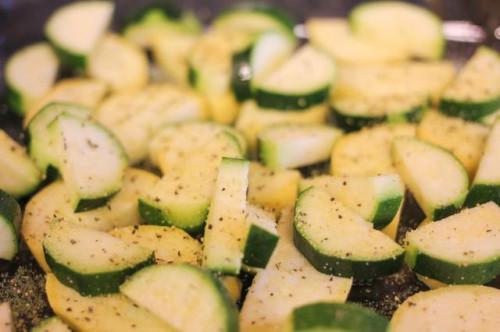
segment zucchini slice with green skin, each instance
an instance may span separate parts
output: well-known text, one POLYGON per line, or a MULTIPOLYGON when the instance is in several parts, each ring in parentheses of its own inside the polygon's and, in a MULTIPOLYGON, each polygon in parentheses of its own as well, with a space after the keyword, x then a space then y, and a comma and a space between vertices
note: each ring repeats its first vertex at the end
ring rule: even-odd
POLYGON ((455 80, 444 92, 439 107, 442 112, 449 115, 463 118, 466 120, 478 121, 483 118, 496 111, 500 108, 500 56, 495 50, 484 47, 480 47, 465 65, 455 80))
POLYGON ((227 158, 223 158, 219 167, 217 178, 213 192, 213 197, 210 206, 205 227, 203 253, 203 266, 213 271, 221 273, 238 275, 240 271, 246 243, 245 239, 248 233, 248 225, 246 219, 247 204, 246 200, 248 185, 249 162, 241 159, 227 158))
POLYGON ((5 303, 0 303, 0 326, 5 327, 6 331, 7 332, 15 332, 14 329, 14 324, 11 310, 10 305, 8 302, 3 302, 5 303))
POLYGON ((110 231, 109 234, 129 244, 135 244, 147 249, 154 251, 156 263, 161 264, 184 263, 195 265, 200 265, 202 252, 201 244, 184 231, 176 227, 170 227, 151 225, 135 225, 124 227, 116 228, 110 231))
POLYGON ((479 122, 484 125, 488 126, 492 126, 496 121, 496 120, 500 118, 500 107, 499 109, 488 115, 479 119, 479 122))
POLYGON ((336 277, 318 272, 293 245, 293 209, 283 209, 278 225, 278 230, 280 237, 277 247, 266 268, 258 271, 249 289, 242 307, 240 317, 241 330, 247 332, 280 331, 286 326, 287 320, 293 309, 313 302, 345 302, 350 291, 353 279, 336 277))
POLYGON ((243 264, 252 268, 265 268, 270 258, 274 251, 279 239, 279 236, 277 232, 275 220, 273 215, 257 207, 251 205, 247 205, 246 220, 248 227, 248 232, 246 238, 244 247, 243 264))
POLYGON ((43 107, 33 118, 29 123, 27 130, 28 130, 29 143, 28 146, 29 154, 31 158, 38 167, 46 176, 50 173, 50 169, 56 168, 57 160, 57 154, 52 146, 50 137, 49 136, 48 126, 61 114, 68 114, 83 120, 90 119, 91 110, 77 104, 54 102, 43 107))
POLYGON ((287 34, 294 39, 294 29, 296 22, 286 13, 281 9, 268 4, 260 3, 250 3, 242 3, 228 8, 220 13, 214 20, 212 24, 215 29, 224 30, 238 30, 253 34, 254 33, 260 33, 266 31, 275 31, 287 34))
POLYGON ((364 127, 386 122, 392 123, 409 122, 418 122, 428 103, 427 98, 419 96, 383 96, 385 97, 363 98, 344 98, 336 99, 331 103, 332 116, 334 124, 342 129, 349 131, 359 130, 364 127))
POLYGON ((500 126, 500 120, 497 120, 490 132, 478 169, 476 173, 467 197, 465 205, 470 207, 490 201, 494 202, 498 205, 500 205, 500 126))
POLYGON ((83 296, 71 288, 64 285, 52 274, 46 275, 46 282, 45 289, 50 306, 55 313, 77 331, 88 332, 135 332, 139 331, 162 332, 178 332, 178 331, 147 310, 139 307, 129 300, 121 293, 90 297, 83 296))
POLYGON ((123 37, 115 34, 107 33, 102 36, 96 44, 88 56, 86 69, 89 76, 107 83, 112 90, 117 91, 137 90, 145 86, 149 80, 149 66, 147 58, 145 54, 140 48, 123 37))
POLYGON ((234 302, 229 296, 223 286, 213 275, 196 267, 185 264, 177 264, 175 265, 158 265, 145 268, 133 275, 120 287, 120 291, 138 305, 153 313, 172 326, 180 331, 191 332, 211 331, 230 332, 235 332, 239 331, 238 312, 234 302), (192 315, 193 310, 197 311, 197 315, 192 315))
POLYGON ((31 193, 37 189, 42 179, 42 174, 34 163, 29 157, 23 146, 22 146, 15 141, 2 130, 0 128, 0 190, 2 190, 17 198, 23 197, 31 193))
POLYGON ((60 282, 74 289, 84 296, 93 296, 118 292, 118 288, 125 278, 143 267, 154 263, 154 253, 150 250, 133 244, 129 244, 106 233, 74 225, 67 221, 55 222, 51 224, 43 242, 45 258, 52 271, 60 282))
POLYGON ((325 53, 309 45, 301 48, 294 55, 271 72, 263 79, 255 83, 255 100, 260 107, 267 108, 272 108, 284 110, 303 110, 315 105, 320 104, 328 99, 330 88, 333 83, 336 69, 334 61, 325 53))
POLYGON ((277 32, 266 32, 260 35, 245 49, 233 55, 232 60, 232 75, 231 84, 233 92, 239 101, 243 101, 251 98, 253 88, 257 81, 264 78, 268 73, 286 59, 293 51, 295 47, 295 41, 288 36, 277 32))
POLYGON ((457 331, 465 329, 469 331, 496 331, 500 323, 500 318, 498 314, 498 309, 500 305, 500 290, 491 287, 466 285, 462 286, 452 286, 424 292, 420 292, 408 298, 395 312, 390 322, 388 331, 393 332, 427 331, 431 330, 447 332, 457 331))
POLYGON ((417 128, 417 137, 422 140, 440 146, 449 151, 460 160, 464 167, 468 171, 469 178, 473 178, 478 166, 483 152, 489 129, 481 124, 464 120, 460 118, 447 116, 439 111, 427 110, 417 128))
POLYGON ((306 21, 306 27, 307 33, 310 43, 330 54, 339 64, 354 65, 360 65, 395 62, 405 60, 408 56, 407 51, 400 49, 387 47, 358 36, 351 31, 347 20, 336 18, 318 18, 314 17, 306 21))
POLYGON ((408 233, 406 237, 407 246, 406 253, 406 262, 416 273, 449 284, 484 284, 494 279, 500 272, 500 243, 497 238, 500 234, 500 209, 493 201, 470 209, 466 209, 457 214, 444 219, 436 223, 430 223, 408 233))
POLYGON ((126 38, 139 46, 146 48, 151 47, 155 39, 160 37, 169 36, 180 33, 191 33, 196 34, 201 32, 202 25, 194 14, 190 12, 186 12, 177 7, 173 2, 163 2, 144 6, 128 18, 125 23, 122 32, 126 38))
POLYGON ((331 174, 338 176, 374 176, 382 174, 392 174, 397 173, 392 161, 391 154, 391 145, 394 140, 399 137, 415 137, 416 126, 412 124, 383 124, 368 128, 365 128, 358 132, 349 133, 340 137, 334 146, 331 159, 331 174))
POLYGON ((297 168, 312 165, 326 161, 330 158, 333 147, 335 143, 342 134, 342 131, 334 127, 326 126, 310 126, 282 125, 280 126, 273 126, 263 130, 258 135, 259 158, 263 164, 272 169, 280 169, 297 168))
POLYGON ((56 165, 62 176, 67 187, 72 194, 71 198, 75 212, 80 212, 94 209, 104 205, 114 195, 121 189, 122 185, 123 174, 128 164, 127 158, 121 145, 109 131, 96 123, 89 122, 67 114, 61 114, 50 124, 48 129, 57 157, 56 165))
POLYGON ((370 223, 348 209, 322 188, 311 187, 300 194, 295 207, 294 230, 294 242, 297 248, 317 270, 323 273, 344 277, 353 277, 357 279, 370 279, 395 273, 403 266, 404 250, 399 245, 384 234, 372 228, 370 223))
POLYGON ((21 215, 21 210, 19 204, 12 196, 0 189, 0 236, 1 234, 0 243, 0 261, 3 260, 9 261, 13 259, 18 251, 18 239, 17 232, 19 227, 21 215))
POLYGON ((295 309, 290 318, 288 332, 312 332, 316 331, 329 332, 351 332, 355 331, 372 332, 385 332, 389 323, 387 319, 368 309, 356 304, 348 303, 335 303, 320 302, 305 305, 295 309))
POLYGON ((69 326, 64 323, 60 318, 56 316, 52 316, 43 320, 32 329, 31 332, 71 332, 69 326))
POLYGON ((86 68, 88 56, 95 46, 100 38, 108 28, 111 22, 114 9, 114 3, 107 1, 86 1, 67 4, 59 8, 50 16, 45 25, 45 35, 56 51, 62 63, 70 67, 81 69, 86 68))
POLYGON ((50 90, 56 79, 59 67, 59 62, 56 55, 48 43, 37 43, 23 48, 14 53, 8 60, 5 66, 5 76, 7 96, 7 101, 10 107, 20 115, 24 115, 34 104, 50 90))
POLYGON ((455 213, 459 211, 462 206, 467 195, 469 182, 467 173, 460 161, 449 152, 437 146, 417 139, 405 138, 399 138, 394 141, 392 145, 392 155, 395 166, 404 182, 426 215, 433 220, 439 220, 455 213))
POLYGON ((348 208, 355 212, 366 220, 372 223, 375 229, 381 229, 388 225, 396 215, 403 199, 404 193, 404 186, 399 176, 394 174, 369 177, 337 176, 321 176, 302 180, 300 184, 299 190, 302 191, 312 186, 321 188, 337 199, 348 208))
POLYGON ((446 44, 442 28, 442 23, 439 17, 429 10, 425 8, 413 4, 390 1, 382 1, 375 3, 369 3, 361 4, 353 8, 349 16, 350 27, 355 35, 380 45, 397 49, 401 49, 413 56, 425 59, 438 59, 442 57, 444 53, 446 44))

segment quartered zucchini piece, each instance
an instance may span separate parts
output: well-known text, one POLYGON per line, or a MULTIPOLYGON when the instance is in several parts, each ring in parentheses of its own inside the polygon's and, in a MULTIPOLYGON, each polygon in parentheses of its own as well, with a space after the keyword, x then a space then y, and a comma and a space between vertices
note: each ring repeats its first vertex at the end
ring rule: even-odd
POLYGON ((75 212, 80 212, 90 210, 105 205, 107 201, 121 189, 124 171, 128 164, 127 158, 121 145, 110 132, 103 127, 95 123, 89 122, 67 114, 61 114, 49 126, 48 131, 57 155, 56 165, 64 180, 66 186, 71 193, 71 199, 75 212))
POLYGON ((272 169, 282 169, 297 168, 312 165, 326 161, 330 158, 333 147, 335 143, 342 134, 342 131, 334 127, 325 126, 281 125, 267 128, 261 131, 258 135, 258 140, 259 158, 263 164, 272 169))
POLYGON ((154 260, 154 252, 135 244, 129 244, 106 233, 71 224, 67 222, 53 222, 50 227, 43 241, 43 247, 46 261, 54 274, 60 282, 74 289, 84 296, 93 296, 118 292, 118 288, 125 278, 145 266, 153 264, 154 260))
POLYGON ((344 98, 334 99, 331 104, 333 121, 338 127, 347 131, 359 130, 366 126, 371 126, 380 123, 387 122, 391 123, 410 122, 418 122, 424 112, 427 105, 427 98, 420 96, 382 96, 384 97, 361 98, 344 98))
POLYGON ((470 207, 490 201, 494 202, 498 205, 500 205, 500 126, 500 120, 497 120, 490 132, 487 142, 476 173, 466 200, 466 205, 470 207))
POLYGON ((500 243, 497 239, 500 235, 500 208, 493 201, 470 209, 465 209, 459 213, 434 223, 430 223, 408 233, 406 237, 407 246, 406 253, 407 264, 418 274, 449 284, 484 284, 494 279, 500 272, 500 243))
POLYGON ((0 189, 17 198, 25 196, 37 189, 42 179, 42 175, 38 168, 29 157, 23 146, 22 146, 15 141, 2 130, 0 128, 0 189))
POLYGON ((308 45, 298 50, 294 55, 271 72, 263 79, 258 81, 255 86, 255 100, 260 107, 287 110, 303 110, 315 105, 323 103, 328 97, 330 88, 333 83, 335 75, 335 62, 326 54, 312 46, 308 45))
POLYGON ((396 173, 391 156, 391 145, 394 139, 398 137, 414 137, 416 126, 409 124, 385 124, 363 129, 362 131, 347 134, 339 138, 333 148, 331 160, 331 174, 339 176, 374 176, 382 174, 391 174, 396 173))
POLYGON ((395 217, 401 205, 404 194, 404 186, 399 176, 394 174, 367 177, 345 176, 322 176, 301 180, 300 185, 300 192, 310 187, 318 187, 323 189, 328 192, 331 196, 338 200, 348 208, 355 212, 366 220, 372 223, 375 229, 381 229, 388 225, 395 217))
POLYGON ((385 332, 389 322, 385 317, 381 316, 374 312, 357 304, 347 303, 320 302, 308 304, 297 308, 295 308, 289 320, 289 325, 286 332, 310 332, 314 331, 331 332, 350 332, 354 331, 365 332, 385 332))
POLYGON ((455 80, 444 92, 439 106, 441 111, 451 116, 455 116, 470 120, 477 121, 491 114, 500 108, 500 55, 495 50, 484 47, 480 47, 476 52, 468 61, 462 69, 455 80))
POLYGON ((353 33, 350 28, 347 20, 336 18, 311 18, 306 21, 306 27, 307 33, 310 43, 330 54, 340 65, 359 65, 396 62, 405 60, 408 56, 407 51, 400 48, 390 47, 364 38, 353 33))
POLYGON ((248 178, 249 162, 241 159, 223 158, 220 165, 206 222, 203 245, 203 266, 215 272, 238 275, 240 271, 246 245, 245 241, 248 231, 246 216, 247 207, 246 196, 248 185, 248 178))
POLYGON ((85 69, 89 55, 92 51, 101 37, 108 28, 111 22, 114 9, 114 3, 107 1, 78 1, 78 2, 67 4, 57 9, 49 18, 45 25, 45 35, 58 54, 63 64, 72 67, 80 69, 85 69))
POLYGON ((318 187, 312 187, 300 193, 295 208, 294 231, 294 242, 297 248, 318 271, 336 276, 347 277, 353 277, 359 279, 369 279, 394 273, 400 270, 403 263, 404 251, 399 245, 384 234, 372 228, 370 223, 351 211, 344 205, 338 201, 325 190, 318 187))
POLYGON ((14 258, 18 251, 18 235, 17 235, 20 224, 21 214, 21 210, 17 201, 7 193, 0 189, 0 260, 10 261, 14 258))
POLYGON ((401 49, 413 56, 425 59, 437 59, 442 57, 444 53, 446 43, 443 32, 441 19, 428 9, 409 3, 389 1, 361 4, 353 8, 349 16, 349 20, 350 26, 354 34, 378 44, 382 47, 388 47, 397 49, 401 49))
POLYGON ((470 178, 474 176, 483 152, 487 136, 489 131, 488 128, 477 123, 469 122, 459 118, 454 117, 450 117, 438 112, 429 110, 424 115, 421 121, 417 127, 417 137, 422 140, 439 146, 451 152, 463 165, 467 171, 470 178))
POLYGON ((47 274, 45 289, 50 306, 54 312, 73 328, 79 331, 86 332, 135 332, 139 331, 158 332, 178 332, 178 331, 147 310, 139 307, 129 300, 122 294, 111 294, 91 297, 83 296, 71 288, 64 285, 52 274, 47 274))
POLYGON ((58 317, 57 316, 53 316, 43 320, 32 329, 31 332, 71 332, 70 328, 58 317))
POLYGON ((498 314, 498 308, 500 305, 500 290, 491 287, 477 286, 451 286, 430 291, 420 292, 408 298, 395 312, 390 322, 388 331, 393 332, 404 332, 434 330, 436 331, 451 332, 465 329, 469 331, 495 331, 498 327, 500 323, 500 318, 498 314))
POLYGON ((20 115, 23 115, 36 104, 36 102, 46 94, 55 82, 59 67, 59 63, 56 55, 48 43, 38 43, 22 48, 16 52, 10 57, 5 65, 5 78, 7 93, 7 101, 10 107, 20 115))
POLYGON ((406 138, 401 138, 394 141, 392 147, 392 155, 395 166, 404 182, 426 215, 433 220, 439 220, 455 213, 460 210, 467 194, 469 181, 466 171, 461 163, 449 152, 435 145, 424 142, 416 139, 406 138))
POLYGON ((153 313, 167 323, 180 331, 191 332, 213 331, 228 332, 239 332, 238 313, 235 304, 222 285, 213 275, 198 268, 185 264, 176 264, 174 265, 159 265, 146 268, 136 273, 120 287, 120 291, 138 305, 153 313))
POLYGON ((140 89, 145 86, 149 79, 149 67, 147 58, 145 54, 140 48, 119 35, 108 33, 101 37, 89 55, 87 62, 87 72, 89 76, 107 83, 110 88, 115 91, 140 89))

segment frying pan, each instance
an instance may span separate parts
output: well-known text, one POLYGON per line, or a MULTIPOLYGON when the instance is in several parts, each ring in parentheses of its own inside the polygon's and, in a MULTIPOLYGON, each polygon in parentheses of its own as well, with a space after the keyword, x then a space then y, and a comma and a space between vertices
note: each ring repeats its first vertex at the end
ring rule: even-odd
MULTIPOLYGON (((446 57, 459 64, 470 56, 479 43, 488 45, 498 50, 500 49, 500 10, 500 1, 494 0, 432 0, 420 1, 416 0, 411 2, 429 7, 437 13, 446 21, 445 31, 448 41, 446 57), (495 28, 497 35, 495 39, 495 28)), ((3 70, 7 57, 18 48, 33 42, 43 39, 43 25, 49 15, 59 6, 70 1, 66 0, 0 0, 0 128, 20 142, 25 141, 21 126, 21 119, 11 112, 5 104, 3 70)), ((44 294, 44 275, 22 242, 21 249, 16 259, 7 266, 0 262, 4 269, 0 273, 0 303, 6 301, 10 302, 14 313, 17 331, 28 331, 42 319, 52 314, 44 294)), ((395 309, 410 295, 428 288, 418 280, 412 272, 405 268, 397 274, 354 285, 349 296, 350 301, 357 302, 372 308, 384 315, 390 317, 395 309)), ((267 2, 283 8, 300 22, 311 16, 346 16, 351 8, 362 1, 356 0, 327 1, 323 0, 271 0, 267 2)), ((184 7, 192 10, 206 23, 223 8, 237 2, 229 0, 208 0, 204 1, 188 0, 178 1, 184 7)), ((113 27, 118 28, 126 16, 148 3, 148 1, 116 0, 116 12, 113 27)), ((417 227, 412 220, 412 213, 416 216, 419 212, 411 196, 407 196, 406 203, 413 207, 405 223, 400 226, 398 238, 401 239, 406 230, 417 227)), ((500 281, 498 277, 491 285, 500 289, 500 281)))

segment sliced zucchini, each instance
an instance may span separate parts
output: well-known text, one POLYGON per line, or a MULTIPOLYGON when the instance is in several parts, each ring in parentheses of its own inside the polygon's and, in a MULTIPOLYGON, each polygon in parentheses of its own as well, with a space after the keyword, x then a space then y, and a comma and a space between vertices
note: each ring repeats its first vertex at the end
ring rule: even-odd
POLYGON ((275 219, 273 215, 257 207, 248 204, 246 214, 246 219, 248 230, 244 246, 243 264, 252 268, 265 268, 270 258, 273 253, 278 242, 279 237, 277 232, 275 219))
POLYGON ((55 82, 59 67, 59 63, 56 55, 48 43, 38 43, 22 48, 16 52, 10 57, 5 65, 5 76, 7 95, 7 101, 10 107, 20 115, 23 115, 36 104, 36 102, 46 94, 55 82))
POLYGON ((82 296, 76 291, 71 288, 64 285, 52 274, 47 274, 45 289, 50 306, 54 312, 73 328, 78 331, 87 332, 132 332, 137 331, 160 332, 177 332, 177 330, 165 323, 155 315, 144 309, 139 307, 129 300, 122 294, 110 294, 102 296, 88 297, 82 296))
POLYGON ((361 4, 353 8, 349 16, 350 26, 354 34, 378 44, 382 47, 388 47, 397 49, 401 49, 413 56, 425 59, 438 59, 442 57, 444 53, 446 44, 442 28, 442 23, 439 17, 429 10, 425 8, 409 3, 390 1, 381 1, 383 2, 361 4))
POLYGON ((243 31, 249 33, 258 33, 266 31, 275 31, 294 36, 294 31, 295 21, 286 13, 280 9, 271 5, 262 3, 250 3, 241 3, 228 8, 219 14, 212 23, 215 28, 228 31, 237 30, 243 31))
POLYGON ((414 137, 416 126, 409 124, 388 124, 375 126, 371 128, 366 128, 358 132, 350 133, 341 137, 334 146, 331 159, 331 174, 339 176, 374 176, 382 174, 392 174, 397 172, 393 165, 391 155, 391 145, 393 140, 398 137, 414 137))
POLYGON ((224 288, 214 276, 198 268, 185 264, 177 264, 175 265, 159 265, 146 268, 136 273, 120 287, 120 291, 138 305, 153 313, 172 326, 180 331, 192 332, 205 331, 238 332, 238 312, 235 304, 226 292, 224 288), (196 311, 196 315, 191 314, 196 311))
POLYGON ((145 86, 149 79, 149 68, 147 58, 145 54, 140 48, 119 35, 108 33, 101 37, 93 49, 88 56, 87 65, 87 72, 90 77, 100 80, 108 84, 111 89, 115 91, 140 89, 145 86))
POLYGON ((422 140, 439 146, 451 152, 462 164, 467 171, 470 178, 473 177, 479 164, 489 130, 488 128, 479 124, 467 121, 454 117, 450 117, 438 112, 430 110, 426 112, 417 128, 417 137, 422 140))
POLYGON ((31 332, 71 332, 70 328, 58 317, 57 316, 53 316, 43 320, 32 329, 31 332))
POLYGON ((299 124, 303 125, 314 124, 321 124, 325 122, 326 118, 327 108, 323 105, 318 105, 307 110, 304 110, 300 112, 283 112, 279 110, 259 108, 254 101, 247 101, 241 106, 241 110, 235 126, 245 137, 249 146, 249 150, 254 151, 256 147, 257 137, 260 131, 265 128, 273 125, 286 124, 299 124))
POLYGON ((286 110, 301 110, 306 109, 314 105, 323 103, 328 97, 330 88, 333 83, 335 74, 335 64, 329 56, 312 46, 308 45, 301 48, 294 55, 271 72, 263 79, 258 81, 255 85, 255 98, 258 105, 264 108, 272 108, 286 110))
POLYGON ((90 53, 94 48, 101 37, 108 28, 111 22, 114 9, 114 3, 107 1, 81 1, 64 5, 52 13, 45 25, 45 35, 55 49, 63 63, 68 66, 80 69, 84 69, 87 64, 87 60, 90 53))
POLYGON ((498 239, 500 232, 500 208, 492 202, 469 209, 464 210, 459 213, 444 219, 437 223, 430 223, 408 233, 406 237, 407 246, 406 253, 406 262, 413 270, 421 275, 449 284, 484 284, 494 279, 500 272, 500 243, 498 239))
POLYGON ((479 119, 479 122, 487 126, 492 126, 500 116, 500 107, 499 109, 493 112, 486 116, 479 119))
POLYGON ((427 98, 420 96, 382 96, 384 97, 362 98, 342 98, 333 100, 331 105, 333 121, 338 127, 347 131, 359 130, 366 126, 371 126, 380 123, 387 122, 391 123, 410 122, 418 122, 427 105, 427 98))
POLYGON ((138 211, 138 198, 145 194, 158 180, 157 176, 143 170, 135 169, 127 169, 124 175, 122 188, 105 206, 90 211, 74 213, 71 203, 70 194, 62 181, 52 183, 33 196, 26 206, 22 224, 22 235, 32 254, 45 272, 51 271, 45 260, 42 243, 45 235, 48 231, 50 222, 57 220, 70 222, 84 227, 102 231, 107 231, 115 227, 122 227, 139 224, 141 220, 138 211))
POLYGON ((470 207, 490 201, 494 202, 498 205, 500 205, 500 132, 500 120, 497 120, 490 132, 481 160, 470 189, 466 201, 466 205, 470 207))
POLYGON ((47 105, 54 102, 59 102, 75 104, 91 109, 94 109, 101 101, 108 92, 108 88, 105 83, 94 79, 78 78, 71 78, 62 80, 55 84, 53 88, 32 108, 27 113, 24 118, 24 126, 26 127, 37 113, 47 105))
POLYGON ((294 332, 311 332, 315 331, 330 332, 352 332, 356 331, 363 332, 385 332, 389 322, 385 317, 379 315, 371 310, 357 304, 345 303, 321 302, 304 305, 295 309, 294 310, 289 320, 289 327, 287 331, 294 332))
POLYGON ((68 114, 83 120, 90 119, 91 110, 77 104, 54 102, 46 105, 35 115, 28 125, 28 131, 29 143, 28 148, 30 157, 46 177, 56 168, 57 160, 57 154, 52 146, 50 136, 49 138, 48 126, 61 114, 68 114))
POLYGON ((361 97, 365 98, 391 96, 397 95, 408 96, 430 96, 432 101, 436 101, 440 97, 442 92, 452 80, 455 73, 455 69, 452 63, 447 61, 419 62, 414 61, 392 64, 387 64, 360 66, 339 66, 337 72, 333 94, 335 98, 352 97, 356 98, 361 97))
POLYGON ((255 162, 250 162, 249 175, 248 198, 250 203, 269 211, 276 215, 282 210, 287 207, 292 207, 295 203, 297 195, 299 181, 301 178, 300 172, 293 170, 273 170, 255 162))
POLYGON ((306 27, 307 33, 310 43, 330 54, 340 65, 361 65, 402 61, 408 57, 406 51, 400 48, 389 47, 358 36, 352 33, 348 23, 345 19, 333 18, 311 18, 306 21, 306 27))
POLYGON ((336 128, 327 126, 315 126, 281 125, 267 128, 261 131, 258 135, 259 158, 263 164, 272 169, 280 169, 297 168, 312 165, 326 161, 330 158, 333 147, 335 143, 342 134, 342 132, 336 128))
POLYGON ((147 157, 149 144, 154 135, 165 125, 190 120, 201 120, 207 117, 204 103, 197 95, 186 89, 169 84, 150 85, 149 87, 139 91, 114 94, 103 102, 100 106, 95 117, 99 122, 111 130, 118 138, 124 147, 131 163, 135 164, 147 157))
POLYGON ((8 302, 3 302, 5 303, 0 303, 0 327, 4 328, 6 332, 15 332, 14 328, 15 328, 12 316, 12 314, 10 306, 8 302))
POLYGON ((46 261, 54 274, 60 282, 74 289, 84 296, 93 296, 118 292, 118 288, 128 275, 154 262, 154 252, 135 244, 129 244, 106 233, 74 225, 67 222, 56 222, 51 224, 43 242, 43 247, 46 261))
POLYGON ((169 2, 158 3, 144 6, 127 19, 123 28, 123 33, 126 38, 141 47, 148 48, 152 46, 155 39, 163 37, 167 39, 174 34, 183 33, 197 33, 201 31, 201 24, 194 14, 190 12, 184 12, 173 3, 169 2))
POLYGON ((396 169, 421 208, 427 216, 433 220, 438 220, 446 217, 459 211, 466 197, 468 190, 468 179, 466 171, 460 162, 449 152, 435 145, 424 142, 416 139, 406 138, 401 138, 394 141, 392 147, 392 155, 396 169))
POLYGON ((424 292, 420 292, 408 298, 395 312, 390 322, 388 331, 395 332, 425 331, 433 330, 447 332, 463 330, 472 331, 496 331, 500 323, 500 318, 498 314, 498 308, 500 304, 500 290, 490 287, 468 285, 470 286, 452 286, 424 292))
POLYGON ((404 192, 404 186, 399 176, 395 174, 384 175, 368 177, 342 176, 323 176, 307 179, 303 179, 300 184, 300 192, 310 187, 318 187, 324 189, 328 194, 337 199, 348 208, 355 212, 366 220, 372 223, 375 229, 381 229, 388 225, 395 217, 403 200, 404 192))
POLYGON ((48 129, 57 157, 56 165, 61 174, 68 189, 71 193, 71 198, 75 212, 80 212, 90 210, 105 205, 107 201, 121 189, 124 170, 127 166, 127 158, 121 145, 110 132, 103 127, 95 123, 89 122, 67 114, 61 114, 50 124, 48 129))
POLYGON ((500 55, 495 50, 484 47, 480 47, 464 66, 455 80, 444 92, 439 106, 441 111, 451 116, 461 117, 467 120, 471 120, 476 121, 491 114, 500 108, 500 55))
POLYGON ((21 210, 17 201, 7 193, 0 189, 0 261, 3 260, 9 261, 13 259, 18 251, 18 239, 17 232, 20 224, 21 210))
POLYGON ((40 183, 42 178, 42 174, 37 167, 29 157, 24 148, 10 137, 7 133, 0 129, 0 189, 17 198, 25 196, 36 190, 40 183))
POLYGON ((315 187, 311 187, 299 195, 295 208, 294 231, 294 241, 297 248, 319 272, 325 273, 343 277, 353 277, 359 279, 369 279, 394 273, 400 270, 403 263, 404 251, 399 245, 384 234, 371 228, 371 224, 349 210, 323 189, 315 187))
POLYGON ((153 251, 157 263, 161 264, 184 263, 195 265, 200 265, 202 252, 200 243, 185 232, 179 228, 151 225, 135 225, 126 227, 116 228, 108 232, 113 236, 131 245, 135 244, 153 251))
POLYGON ((252 95, 253 88, 257 81, 264 79, 267 74, 287 58, 293 51, 295 47, 295 41, 288 35, 273 31, 263 33, 256 38, 248 47, 233 55, 232 60, 232 72, 231 83, 232 89, 239 101, 250 99, 252 95))
POLYGON ((240 322, 241 330, 249 332, 276 331, 282 331, 287 322, 288 316, 292 313, 293 309, 309 303, 325 301, 332 302, 345 302, 352 286, 352 279, 336 277, 321 273, 314 269, 296 248, 293 243, 293 214, 292 209, 284 209, 278 225, 280 238, 278 245, 266 268, 257 273, 248 292, 240 314, 240 322))
POLYGON ((240 271, 245 249, 247 244, 251 250, 255 245, 250 241, 246 243, 244 242, 248 232, 248 227, 246 217, 247 204, 246 201, 246 195, 248 187, 248 180, 249 162, 241 159, 223 158, 220 165, 206 222, 203 245, 203 266, 213 271, 222 273, 238 275, 240 271))

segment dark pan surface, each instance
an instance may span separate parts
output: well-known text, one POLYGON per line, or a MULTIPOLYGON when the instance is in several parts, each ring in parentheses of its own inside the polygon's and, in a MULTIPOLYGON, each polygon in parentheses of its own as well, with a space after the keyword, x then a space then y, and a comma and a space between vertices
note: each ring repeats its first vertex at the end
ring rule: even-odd
MULTIPOLYGON (((60 5, 70 1, 64 0, 0 0, 0 128, 20 142, 24 142, 24 135, 21 128, 21 119, 8 110, 5 104, 4 93, 3 66, 8 55, 21 46, 43 39, 43 24, 52 11, 60 5)), ((45 317, 52 315, 44 294, 44 276, 24 244, 21 244, 21 251, 17 258, 8 266, 0 261, 0 302, 8 301, 12 305, 16 322, 17 331, 27 331, 45 317)), ((386 316, 390 317, 399 304, 409 296, 419 291, 428 289, 406 268, 396 274, 361 284, 355 283, 348 300, 366 305, 386 316)), ((500 50, 499 42, 493 38, 492 27, 500 26, 500 0, 480 0, 476 1, 458 0, 439 1, 435 0, 410 1, 429 6, 447 20, 469 20, 483 27, 488 34, 485 43, 500 50)), ((353 6, 362 1, 356 0, 327 1, 321 0, 290 0, 278 1, 268 1, 286 9, 301 22, 308 16, 345 16, 353 6)), ((205 1, 185 0, 177 2, 186 8, 193 9, 203 21, 207 22, 221 9, 236 2, 229 0, 205 1)), ((447 57, 455 60, 459 63, 470 56, 477 45, 473 44, 448 43, 447 57)), ((117 11, 114 26, 118 27, 123 18, 149 1, 117 0, 117 11)), ((409 219, 405 224, 401 225, 399 239, 408 229, 417 226, 409 219)), ((500 283, 498 279, 492 284, 498 288, 500 283)))

